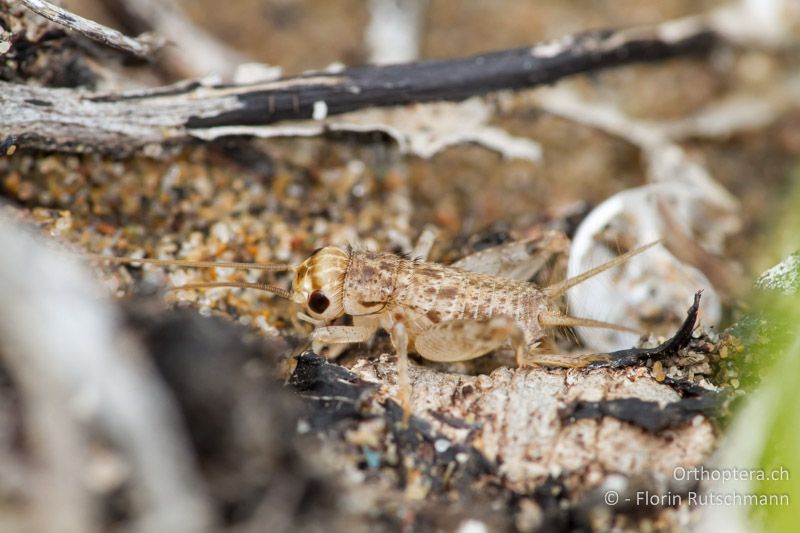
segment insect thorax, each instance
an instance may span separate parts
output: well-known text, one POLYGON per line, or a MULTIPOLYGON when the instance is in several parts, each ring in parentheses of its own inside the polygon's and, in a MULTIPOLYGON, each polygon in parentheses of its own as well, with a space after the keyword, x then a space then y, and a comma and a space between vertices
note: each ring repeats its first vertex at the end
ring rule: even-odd
POLYGON ((353 315, 362 315, 380 312, 391 300, 397 284, 398 274, 404 264, 410 262, 391 253, 377 253, 361 251, 351 251, 350 260, 344 282, 344 309, 346 313, 353 315))

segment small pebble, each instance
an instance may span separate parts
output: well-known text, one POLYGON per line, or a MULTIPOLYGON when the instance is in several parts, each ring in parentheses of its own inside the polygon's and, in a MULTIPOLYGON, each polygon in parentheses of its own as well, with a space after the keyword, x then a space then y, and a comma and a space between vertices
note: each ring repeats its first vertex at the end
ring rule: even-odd
POLYGON ((485 523, 474 519, 467 519, 462 522, 459 526, 457 530, 458 533, 485 533, 489 531, 485 523))
POLYGON ((663 366, 661 361, 656 361, 653 365, 653 374, 657 382, 663 382, 667 376, 664 371, 663 366))
POLYGON ((447 439, 441 438, 434 441, 434 447, 438 453, 443 453, 447 451, 451 446, 451 442, 447 439))
POLYGON ((380 454, 371 449, 366 446, 362 446, 362 450, 367 464, 367 467, 374 470, 380 467, 381 459, 380 454))

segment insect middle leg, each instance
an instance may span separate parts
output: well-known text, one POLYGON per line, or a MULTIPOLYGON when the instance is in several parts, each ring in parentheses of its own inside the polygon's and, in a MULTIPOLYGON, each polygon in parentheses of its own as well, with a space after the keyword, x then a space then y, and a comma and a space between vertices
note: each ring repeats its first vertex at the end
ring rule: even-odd
POLYGON ((436 231, 430 226, 424 229, 411 253, 411 258, 423 262, 428 260, 428 257, 436 238, 436 231))
POLYGON ((398 396, 403 412, 403 422, 407 423, 411 414, 410 398, 411 392, 411 387, 409 373, 408 350, 409 339, 405 324, 403 320, 396 320, 390 330, 390 334, 396 353, 397 359, 398 391, 398 396))

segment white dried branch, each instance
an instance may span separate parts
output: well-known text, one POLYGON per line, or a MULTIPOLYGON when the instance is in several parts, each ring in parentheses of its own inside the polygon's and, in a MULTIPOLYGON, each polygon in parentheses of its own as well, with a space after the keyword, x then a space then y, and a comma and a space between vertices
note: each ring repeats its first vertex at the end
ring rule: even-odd
POLYGON ((711 11, 708 16, 710 26, 730 41, 750 46, 763 46, 775 48, 782 48, 797 42, 800 35, 800 4, 795 0, 736 0, 711 11))
POLYGON ((789 75, 774 84, 766 93, 755 95, 736 94, 715 103, 689 117, 666 121, 652 121, 629 117, 613 104, 607 102, 583 100, 576 92, 565 86, 538 90, 533 94, 534 101, 546 111, 594 128, 623 139, 640 148, 647 165, 647 177, 650 182, 679 185, 683 191, 699 198, 705 203, 719 210, 714 226, 707 228, 702 241, 714 252, 719 252, 726 236, 738 230, 739 201, 715 180, 708 170, 691 158, 678 143, 686 138, 713 138, 729 136, 738 132, 762 128, 774 122, 790 110, 800 106, 800 76, 789 75))
POLYGON ((92 531, 90 507, 85 487, 85 459, 90 455, 86 440, 89 427, 101 428, 126 456, 132 468, 139 528, 150 531, 198 531, 208 525, 210 515, 191 462, 191 454, 169 395, 130 334, 121 327, 119 317, 77 258, 45 247, 34 234, 13 222, 7 214, 0 214, 0 331, 4 361, 20 385, 36 447, 44 461, 47 491, 40 491, 36 517, 46 531, 92 531))
MULTIPOLYGON (((757 129, 771 124, 787 111, 800 105, 800 76, 789 74, 769 87, 766 91, 756 95, 736 94, 716 102, 689 117, 668 121, 653 121, 630 118, 616 107, 608 103, 583 101, 575 92, 564 86, 537 90, 534 99, 546 110, 579 123, 589 125, 626 140, 642 150, 649 164, 649 176, 652 181, 683 181, 692 187, 700 189, 709 201, 731 210, 738 209, 738 201, 715 181, 703 167, 690 160, 677 143, 689 137, 709 138, 726 136, 745 130, 757 129)), ((732 42, 751 47, 768 45, 783 49, 797 44, 800 25, 800 4, 792 0, 737 0, 702 15, 669 21, 660 25, 662 36, 671 35, 673 39, 692 31, 696 24, 701 24, 732 42)))
POLYGON ((70 12, 65 9, 44 0, 21 0, 22 4, 30 10, 55 23, 77 32, 93 40, 114 48, 125 51, 142 58, 149 58, 164 45, 165 39, 149 34, 144 34, 134 38, 129 37, 118 31, 70 12))
POLYGON ((167 70, 178 78, 199 78, 215 75, 226 81, 232 80, 239 65, 253 61, 245 55, 227 46, 212 35, 193 23, 181 7, 179 2, 168 0, 113 0, 114 4, 137 24, 152 33, 168 37, 171 46, 165 48, 159 56, 160 62, 167 70))
MULTIPOLYGON (((627 116, 616 106, 607 102, 582 100, 576 92, 565 86, 536 91, 533 98, 546 111, 601 130, 625 140, 640 148, 647 166, 648 185, 618 193, 595 209, 578 228, 571 248, 568 274, 574 276, 612 257, 611 252, 603 242, 603 234, 610 226, 620 233, 615 236, 633 246, 668 237, 675 230, 663 216, 668 216, 688 238, 697 243, 699 251, 704 254, 718 254, 722 252, 726 238, 740 229, 741 221, 738 200, 716 181, 709 171, 690 157, 677 142, 686 138, 712 138, 764 127, 777 120, 787 111, 800 105, 800 77, 788 75, 757 96, 735 94, 702 110, 690 117, 667 121, 640 120, 627 116)), ((720 297, 708 281, 715 269, 703 272, 683 263, 670 251, 660 249, 634 259, 615 272, 601 275, 571 290, 568 297, 570 307, 576 315, 619 323, 633 320, 634 326, 645 308, 678 318, 697 287, 707 287, 702 321, 707 325, 716 325, 720 315, 720 297), (663 286, 664 276, 684 282, 663 286), (625 298, 611 299, 612 294, 623 294, 625 298), (606 294, 609 298, 597 298, 597 294, 606 294)), ((629 346, 630 340, 624 334, 577 328, 579 334, 591 349, 603 351, 629 346)), ((717 286, 721 293, 732 287, 717 286)), ((717 276, 716 282, 725 280, 717 276)))
MULTIPOLYGON (((674 142, 670 135, 700 133, 704 130, 692 128, 692 122, 686 121, 665 125, 654 122, 634 119, 626 115, 613 104, 601 102, 587 102, 566 86, 537 91, 535 99, 546 111, 567 118, 572 121, 600 129, 612 135, 622 138, 640 148, 648 164, 649 179, 654 182, 682 182, 687 186, 703 191, 710 201, 729 209, 737 209, 738 201, 715 181, 705 169, 687 157, 684 150, 674 142)), ((771 108, 766 117, 761 115, 749 117, 757 124, 776 117, 771 108)), ((707 132, 711 130, 706 120, 694 120, 695 125, 703 124, 707 132)), ((736 122, 727 123, 731 127, 747 127, 750 123, 736 122)), ((718 123, 716 130, 723 131, 727 128, 718 123)))
POLYGON ((428 4, 427 0, 369 0, 370 19, 365 35, 366 45, 371 63, 380 64, 407 62, 417 60, 420 52, 420 45, 424 15, 428 4))

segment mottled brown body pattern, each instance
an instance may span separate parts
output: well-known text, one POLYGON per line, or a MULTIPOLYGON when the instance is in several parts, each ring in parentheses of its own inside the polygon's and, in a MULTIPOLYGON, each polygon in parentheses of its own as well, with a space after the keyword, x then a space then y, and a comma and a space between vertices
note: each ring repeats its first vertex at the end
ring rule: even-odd
POLYGON ((370 304, 369 299, 374 297, 374 288, 364 289, 373 284, 380 286, 384 299, 375 312, 388 312, 400 310, 405 316, 410 346, 417 336, 435 324, 462 319, 484 320, 499 316, 510 317, 522 331, 527 348, 532 349, 547 334, 537 318, 543 313, 558 313, 558 307, 535 284, 490 275, 465 271, 458 268, 406 259, 393 254, 352 251, 344 282, 345 312, 349 313, 348 299, 355 299, 364 304, 370 304))

